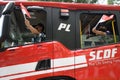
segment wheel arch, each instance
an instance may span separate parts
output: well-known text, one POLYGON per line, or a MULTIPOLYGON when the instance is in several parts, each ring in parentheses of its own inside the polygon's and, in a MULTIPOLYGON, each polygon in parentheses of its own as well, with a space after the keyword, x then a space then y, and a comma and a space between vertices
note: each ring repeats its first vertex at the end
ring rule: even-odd
POLYGON ((52 77, 48 77, 37 79, 38 80, 77 80, 75 78, 68 76, 50 76, 52 77))

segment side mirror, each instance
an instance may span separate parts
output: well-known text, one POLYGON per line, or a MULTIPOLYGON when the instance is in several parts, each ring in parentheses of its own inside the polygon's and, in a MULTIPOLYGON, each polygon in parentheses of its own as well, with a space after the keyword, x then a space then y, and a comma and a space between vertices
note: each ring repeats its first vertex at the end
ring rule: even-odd
POLYGON ((15 6, 13 2, 9 2, 5 7, 2 12, 2 15, 9 14, 13 11, 14 7, 15 6))
POLYGON ((5 7, 2 12, 2 14, 0 18, 0 23, 1 21, 0 28, 0 42, 4 41, 4 40, 6 37, 7 36, 10 24, 10 15, 14 8, 14 4, 15 3, 11 2, 9 3, 5 6, 5 7))

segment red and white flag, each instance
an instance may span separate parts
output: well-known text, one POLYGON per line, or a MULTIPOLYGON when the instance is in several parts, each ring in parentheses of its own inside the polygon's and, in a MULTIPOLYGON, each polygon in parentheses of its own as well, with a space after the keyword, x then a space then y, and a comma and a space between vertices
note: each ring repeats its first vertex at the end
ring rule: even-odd
POLYGON ((23 4, 21 2, 20 5, 22 12, 24 16, 24 18, 26 18, 25 15, 26 15, 30 18, 31 18, 30 14, 23 4))
POLYGON ((99 23, 107 21, 113 19, 114 15, 106 16, 108 15, 103 15, 99 21, 99 23))
POLYGON ((103 15, 96 25, 95 24, 95 29, 98 25, 98 24, 109 20, 113 19, 114 15, 106 16, 108 15, 103 15))

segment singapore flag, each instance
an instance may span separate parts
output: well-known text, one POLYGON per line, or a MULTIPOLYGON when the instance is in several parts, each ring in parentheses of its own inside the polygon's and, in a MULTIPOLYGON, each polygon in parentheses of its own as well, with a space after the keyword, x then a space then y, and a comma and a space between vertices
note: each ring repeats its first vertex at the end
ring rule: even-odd
POLYGON ((95 26, 95 29, 98 25, 98 24, 109 20, 113 19, 114 15, 106 16, 108 15, 102 15, 101 19, 99 20, 95 26))
POLYGON ((20 5, 22 12, 24 16, 24 18, 26 18, 25 15, 26 15, 30 18, 31 18, 30 14, 23 4, 21 2, 20 5))
POLYGON ((100 23, 113 19, 114 15, 106 16, 108 15, 103 15, 99 21, 99 23, 100 23))

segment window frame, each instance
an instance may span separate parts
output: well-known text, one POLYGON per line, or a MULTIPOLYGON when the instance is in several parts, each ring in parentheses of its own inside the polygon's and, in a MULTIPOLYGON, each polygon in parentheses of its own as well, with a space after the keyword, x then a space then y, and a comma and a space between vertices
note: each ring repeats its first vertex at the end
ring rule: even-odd
MULTIPOLYGON (((81 10, 77 12, 76 17, 76 22, 77 20, 76 25, 76 38, 77 42, 76 43, 76 47, 77 49, 82 48, 81 45, 81 36, 80 38, 81 31, 79 30, 81 30, 80 26, 81 26, 80 18, 81 14, 85 13, 88 14, 114 14, 116 19, 116 23, 118 30, 118 38, 120 33, 120 28, 119 27, 120 23, 118 23, 119 20, 118 15, 119 17, 119 12, 117 11, 109 11, 95 10, 91 10, 87 11, 83 10, 81 10)), ((119 41, 115 43, 112 43, 114 44, 119 43, 119 41)), ((105 46, 106 45, 101 45, 101 46, 105 46)), ((95 47, 99 47, 100 46, 95 46, 95 47)), ((107 45, 111 45, 111 44, 107 44, 107 45)), ((88 47, 91 48, 93 47, 88 47)), ((120 38, 119 37, 119 39, 120 39, 120 38)), ((83 49, 84 49, 84 48, 83 47, 83 49)))

